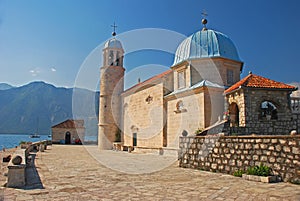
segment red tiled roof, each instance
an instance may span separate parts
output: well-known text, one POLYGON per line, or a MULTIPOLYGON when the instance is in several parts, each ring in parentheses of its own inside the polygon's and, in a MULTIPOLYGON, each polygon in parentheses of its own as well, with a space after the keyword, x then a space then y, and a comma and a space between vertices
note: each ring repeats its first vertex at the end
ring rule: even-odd
POLYGON ((279 82, 260 76, 252 74, 250 74, 244 78, 233 85, 226 90, 225 91, 224 93, 226 94, 231 92, 239 88, 240 87, 260 88, 273 89, 279 89, 294 90, 298 89, 296 87, 279 82))
POLYGON ((145 86, 147 84, 153 83, 155 81, 159 79, 165 77, 163 76, 167 75, 172 72, 171 68, 170 70, 168 70, 162 73, 152 77, 146 80, 135 85, 131 87, 125 91, 123 93, 127 92, 135 88, 142 87, 140 86, 145 86))
POLYGON ((67 119, 69 120, 65 120, 65 121, 51 127, 54 128, 83 128, 84 126, 84 120, 77 120, 67 119))

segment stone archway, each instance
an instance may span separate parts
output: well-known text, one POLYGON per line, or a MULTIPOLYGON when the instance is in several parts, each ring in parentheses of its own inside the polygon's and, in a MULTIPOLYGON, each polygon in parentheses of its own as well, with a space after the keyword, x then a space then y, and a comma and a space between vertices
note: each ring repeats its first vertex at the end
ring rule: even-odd
POLYGON ((232 127, 238 127, 239 125, 239 110, 238 105, 234 102, 229 105, 229 109, 230 125, 232 127))

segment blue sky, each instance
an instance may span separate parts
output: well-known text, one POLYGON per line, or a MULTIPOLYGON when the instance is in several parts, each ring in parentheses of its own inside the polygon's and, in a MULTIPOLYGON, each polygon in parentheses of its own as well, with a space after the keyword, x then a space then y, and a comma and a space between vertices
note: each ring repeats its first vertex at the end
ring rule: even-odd
MULTIPOLYGON (((234 0, 184 0, 153 0, 149 1, 137 0, 116 0, 112 1, 80 0, 0 0, 0 66, 1 70, 0 81, 18 86, 37 80, 41 80, 59 86, 72 87, 83 63, 89 54, 97 47, 111 37, 112 30, 110 26, 114 21, 118 24, 117 33, 121 35, 132 30, 147 28, 157 28, 171 30, 187 36, 201 29, 201 12, 205 9, 208 13, 208 28, 219 31, 229 36, 236 45, 240 57, 244 63, 243 78, 250 71, 256 74, 287 83, 300 82, 299 54, 300 36, 300 11, 300 1, 294 0, 285 1, 281 0, 254 0, 250 1, 234 0)), ((148 50, 126 54, 125 67, 129 71, 140 66, 149 66, 149 72, 142 76, 142 80, 171 66, 173 62, 173 54, 148 50), (154 68, 152 64, 165 66, 165 68, 154 68)), ((98 74, 97 69, 93 74, 98 74)))

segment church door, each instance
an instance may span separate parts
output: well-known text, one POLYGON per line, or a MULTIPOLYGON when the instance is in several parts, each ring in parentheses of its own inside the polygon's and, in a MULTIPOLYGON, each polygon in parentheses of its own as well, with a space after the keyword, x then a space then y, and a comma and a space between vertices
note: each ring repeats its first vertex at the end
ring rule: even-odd
POLYGON ((133 146, 137 146, 137 133, 133 133, 133 146))
POLYGON ((71 144, 71 134, 68 130, 68 132, 66 132, 65 137, 65 144, 71 144))

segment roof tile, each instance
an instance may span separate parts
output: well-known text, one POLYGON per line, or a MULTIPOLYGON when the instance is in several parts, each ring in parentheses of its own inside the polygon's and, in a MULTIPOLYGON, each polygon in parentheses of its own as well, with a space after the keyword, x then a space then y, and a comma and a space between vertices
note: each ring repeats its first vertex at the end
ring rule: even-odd
POLYGON ((166 75, 167 75, 172 72, 171 68, 170 70, 168 70, 162 73, 152 77, 148 79, 133 86, 123 92, 124 93, 136 88, 143 86, 147 84, 153 83, 153 82, 162 78, 166 75))
POLYGON ((233 85, 226 90, 225 91, 224 93, 226 94, 231 92, 239 88, 240 87, 259 88, 274 89, 279 89, 294 90, 298 89, 296 87, 272 80, 264 77, 253 74, 250 74, 244 78, 233 85))

